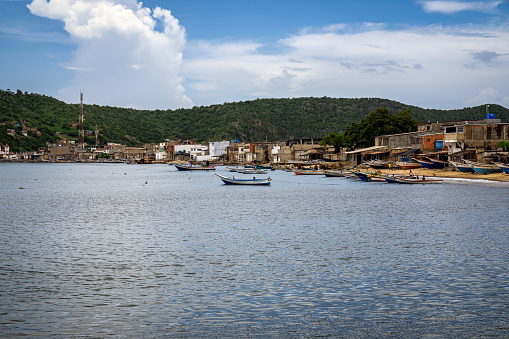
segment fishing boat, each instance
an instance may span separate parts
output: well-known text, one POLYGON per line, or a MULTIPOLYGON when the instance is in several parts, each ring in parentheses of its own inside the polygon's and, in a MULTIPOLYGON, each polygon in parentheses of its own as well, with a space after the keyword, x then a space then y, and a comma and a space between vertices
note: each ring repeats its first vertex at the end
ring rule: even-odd
POLYGON ((324 173, 326 177, 345 177, 345 173, 342 172, 344 171, 330 170, 324 170, 324 173))
POLYGON ((249 168, 244 168, 246 169, 238 169, 237 172, 243 174, 265 174, 268 172, 265 170, 249 168))
POLYGON ((412 161, 408 161, 410 162, 397 162, 396 161, 395 166, 405 170, 414 169, 422 167, 422 166, 420 163, 412 161))
POLYGON ((493 163, 499 167, 504 173, 509 174, 509 164, 500 162, 494 162, 493 160, 493 163))
POLYGON ((267 169, 272 170, 273 168, 273 166, 271 165, 270 165, 259 164, 255 165, 257 169, 267 169))
POLYGON ((296 174, 294 175, 324 175, 324 171, 320 170, 303 170, 295 169, 292 171, 296 174))
POLYGON ((473 170, 471 166, 467 164, 463 163, 461 163, 450 161, 451 164, 457 169, 462 172, 467 172, 465 173, 472 172, 473 172, 473 170))
POLYGON ((443 179, 433 178, 427 178, 424 176, 420 177, 408 177, 386 176, 382 176, 388 183, 409 184, 441 184, 443 181, 443 179))
POLYGON ((420 159, 413 159, 417 162, 422 165, 422 167, 426 168, 427 169, 435 169, 437 168, 434 163, 428 160, 420 159))
POLYGON ((436 168, 441 169, 445 167, 448 163, 448 161, 445 161, 429 157, 427 159, 432 162, 435 166, 436 168))
POLYGON ((237 179, 233 177, 231 178, 215 173, 213 173, 217 176, 227 185, 270 185, 271 180, 270 176, 269 178, 265 178, 257 179, 254 177, 251 179, 237 179))
POLYGON ((367 162, 365 162, 365 165, 369 165, 371 167, 375 169, 380 169, 389 168, 389 166, 390 162, 382 160, 371 160, 367 162))
POLYGON ((483 174, 487 174, 498 173, 502 172, 502 169, 498 166, 494 164, 484 164, 476 165, 478 164, 474 165, 471 165, 472 168, 474 172, 483 174))
POLYGON ((492 164, 480 163, 464 159, 465 163, 471 166, 472 170, 476 173, 487 174, 498 173, 502 172, 502 169, 498 166, 496 164, 492 164))
POLYGON ((215 170, 216 168, 212 166, 193 165, 189 163, 190 164, 185 165, 179 164, 172 164, 180 171, 206 171, 215 170))
POLYGON ((367 182, 385 182, 385 179, 379 175, 378 174, 374 174, 357 171, 352 171, 352 173, 356 175, 360 180, 367 182))

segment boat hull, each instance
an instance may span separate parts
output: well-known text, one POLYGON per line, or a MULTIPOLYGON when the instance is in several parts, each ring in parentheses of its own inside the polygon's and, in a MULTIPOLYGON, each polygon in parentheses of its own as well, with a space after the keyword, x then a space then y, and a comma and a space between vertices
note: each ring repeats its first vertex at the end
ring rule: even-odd
POLYGON ((471 166, 467 164, 456 163, 454 162, 450 162, 455 168, 462 172, 469 173, 474 172, 471 166))
POLYGON ((324 175, 324 171, 312 170, 294 170, 292 171, 296 174, 294 175, 324 175))
POLYGON ((422 167, 421 164, 420 164, 416 162, 398 162, 397 161, 396 166, 402 169, 408 169, 406 170, 413 169, 414 169, 422 167))
POLYGON ((426 168, 427 169, 435 169, 437 168, 433 162, 429 161, 415 159, 418 163, 422 165, 422 167, 426 168))
POLYGON ((214 173, 217 176, 222 180, 224 184, 229 185, 260 185, 269 186, 271 181, 271 179, 270 178, 262 179, 237 179, 231 178, 221 175, 214 173))
POLYGON ((340 171, 336 171, 326 170, 324 173, 326 177, 344 177, 345 175, 344 173, 340 171))
POLYGON ((504 173, 509 174, 509 164, 498 162, 492 162, 495 164, 501 169, 504 173))
POLYGON ((437 179, 433 178, 433 179, 423 177, 418 179, 416 178, 405 178, 397 177, 383 176, 383 177, 388 183, 407 184, 440 184, 444 181, 441 179, 437 179))
POLYGON ((496 166, 484 166, 472 165, 472 168, 474 172, 484 174, 489 174, 498 173, 502 172, 502 168, 501 170, 500 167, 496 166))
POLYGON ((204 166, 198 167, 200 166, 194 166, 182 165, 172 164, 180 171, 206 171, 215 170, 215 167, 208 166, 204 166))
POLYGON ((448 163, 447 161, 437 160, 439 159, 428 158, 435 166, 435 167, 440 169, 445 168, 445 167, 448 163))

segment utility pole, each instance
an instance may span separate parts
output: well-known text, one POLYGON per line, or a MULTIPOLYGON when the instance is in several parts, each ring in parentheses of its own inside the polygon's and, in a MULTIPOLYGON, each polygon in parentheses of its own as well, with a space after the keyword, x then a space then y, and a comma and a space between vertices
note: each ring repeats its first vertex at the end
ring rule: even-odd
POLYGON ((96 141, 95 139, 95 145, 97 149, 98 146, 98 128, 96 123, 95 133, 95 137, 96 141))
POLYGON ((84 149, 85 145, 84 138, 84 122, 83 103, 83 94, 80 89, 80 106, 79 125, 79 142, 78 146, 80 149, 84 149))

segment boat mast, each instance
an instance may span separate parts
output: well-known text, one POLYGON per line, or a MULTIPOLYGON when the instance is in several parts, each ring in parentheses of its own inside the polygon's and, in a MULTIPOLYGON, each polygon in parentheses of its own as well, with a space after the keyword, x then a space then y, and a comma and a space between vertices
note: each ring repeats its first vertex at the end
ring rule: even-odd
POLYGON ((84 122, 83 103, 83 94, 80 89, 80 102, 79 129, 79 143, 78 147, 81 149, 84 149, 84 122))

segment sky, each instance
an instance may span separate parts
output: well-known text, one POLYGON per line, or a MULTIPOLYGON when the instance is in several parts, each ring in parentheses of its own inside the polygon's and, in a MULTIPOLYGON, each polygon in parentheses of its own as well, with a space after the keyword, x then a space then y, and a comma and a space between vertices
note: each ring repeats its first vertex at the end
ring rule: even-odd
POLYGON ((356 98, 383 98, 425 108, 457 109, 485 104, 499 104, 509 108, 509 0, 470 1, 402 0, 381 1, 377 0, 149 0, 0 0, 0 89, 48 95, 68 103, 78 103, 82 90, 85 104, 156 110, 177 109, 267 98, 319 97, 356 98))

